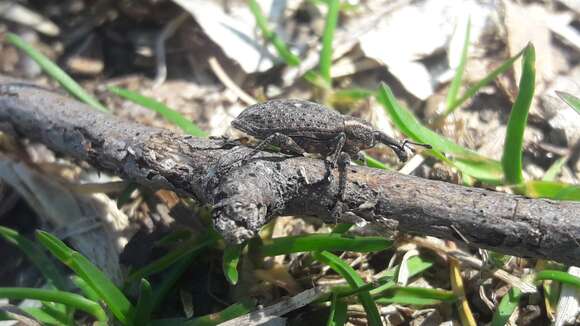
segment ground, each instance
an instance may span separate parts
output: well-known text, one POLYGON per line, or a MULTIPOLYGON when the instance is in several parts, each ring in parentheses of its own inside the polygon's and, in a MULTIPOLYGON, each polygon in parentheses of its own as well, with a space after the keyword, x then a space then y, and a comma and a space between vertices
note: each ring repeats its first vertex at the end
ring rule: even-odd
MULTIPOLYGON (((577 195, 580 172, 580 114, 555 91, 580 96, 580 7, 572 1, 391 1, 369 0, 340 2, 335 31, 329 28, 335 1, 215 1, 153 0, 131 1, 9 1, 0 4, 0 74, 30 81, 65 92, 35 61, 7 41, 7 32, 15 33, 51 59, 116 115, 147 125, 179 131, 180 127, 158 111, 145 108, 111 92, 111 86, 124 88, 155 99, 194 123, 209 136, 245 137, 229 124, 246 106, 272 98, 299 98, 320 102, 340 112, 364 119, 395 138, 413 138, 390 114, 376 92, 387 84, 397 98, 425 127, 477 153, 483 167, 502 161, 509 125, 524 79, 530 77, 520 59, 452 110, 447 108, 470 88, 524 49, 529 60, 532 43, 535 55, 535 88, 523 140, 523 176, 527 189, 522 193, 503 179, 493 182, 421 150, 405 164, 383 145, 369 150, 365 154, 404 174, 535 197, 550 197, 531 180, 548 179, 577 195), (258 10, 266 16, 261 27, 258 10)), ((133 301, 138 297, 137 282, 127 276, 174 252, 182 252, 181 257, 158 271, 146 275, 154 290, 177 273, 152 319, 197 317, 223 311, 227 307, 250 298, 266 307, 318 285, 325 288, 348 284, 318 251, 261 256, 247 247, 238 266, 239 282, 233 286, 221 266, 225 243, 217 239, 200 252, 186 251, 211 231, 209 208, 167 190, 127 187, 117 176, 100 173, 88 164, 57 155, 40 144, 13 138, 6 132, 0 134, 0 159, 10 163, 0 170, 0 225, 13 228, 32 240, 36 228, 50 231, 95 262, 133 301), (107 212, 98 211, 80 197, 87 188, 70 186, 82 183, 100 184, 95 192, 106 192, 95 199, 109 207, 107 212), (75 221, 74 212, 92 218, 75 221)), ((333 251, 367 282, 376 282, 393 266, 406 266, 408 258, 431 268, 417 269, 408 281, 398 272, 401 288, 433 288, 439 295, 455 294, 454 300, 436 299, 424 293, 390 292, 375 298, 384 323, 421 325, 451 322, 490 324, 502 298, 515 285, 491 273, 489 267, 477 268, 464 262, 459 266, 446 249, 456 249, 456 245, 433 238, 390 233, 394 246, 376 252, 333 251)), ((510 322, 525 325, 544 325, 563 317, 553 285, 536 283, 537 290, 516 300, 510 322)), ((5 287, 42 287, 46 282, 42 275, 13 245, 1 242, 0 255, 6 263, 0 269, 0 284, 5 287)), ((513 257, 471 248, 467 243, 457 243, 458 248, 474 258, 505 270, 512 277, 531 283, 530 275, 552 265, 549 261, 513 257)), ((312 217, 280 217, 262 229, 262 240, 311 233, 329 233, 334 227, 312 217)), ((288 324, 325 324, 334 308, 328 302, 288 305, 291 309, 283 316, 288 324)), ((340 302, 347 303, 347 322, 356 325, 369 323, 368 311, 361 304, 361 296, 350 295, 340 302)), ((384 230, 353 226, 351 234, 385 236, 384 230)), ((93 319, 78 312, 76 322, 89 324, 93 319)), ((573 274, 574 267, 556 265, 573 274)), ((448 153, 452 163, 461 157, 448 153)), ((66 276, 71 272, 63 267, 59 272, 66 276)))

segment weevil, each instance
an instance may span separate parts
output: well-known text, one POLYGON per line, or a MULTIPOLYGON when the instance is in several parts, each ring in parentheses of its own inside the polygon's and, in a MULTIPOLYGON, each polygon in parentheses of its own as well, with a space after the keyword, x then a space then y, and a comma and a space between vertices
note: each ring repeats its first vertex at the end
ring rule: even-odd
POLYGON ((363 157, 361 150, 371 148, 380 143, 384 144, 392 149, 401 161, 406 161, 408 157, 405 148, 412 144, 430 148, 429 145, 416 143, 406 140, 399 142, 382 132, 376 129, 368 122, 355 117, 343 115, 320 104, 303 100, 290 99, 274 100, 249 106, 232 122, 232 126, 256 138, 262 140, 250 154, 244 159, 247 160, 267 145, 276 145, 284 152, 302 156, 305 152, 322 154, 333 168, 338 162, 346 166, 352 157, 362 161, 363 157))

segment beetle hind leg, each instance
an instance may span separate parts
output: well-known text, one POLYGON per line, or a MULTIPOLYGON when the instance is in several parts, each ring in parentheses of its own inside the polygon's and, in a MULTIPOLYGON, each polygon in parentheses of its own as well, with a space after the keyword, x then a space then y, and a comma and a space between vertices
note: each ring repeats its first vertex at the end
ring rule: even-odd
POLYGON ((278 146, 284 152, 290 153, 297 156, 302 156, 306 151, 300 146, 290 137, 286 135, 279 133, 274 133, 262 140, 258 145, 254 147, 254 150, 247 155, 241 160, 245 163, 246 162, 267 146, 270 145, 278 146))
POLYGON ((338 161, 340 157, 347 139, 346 134, 343 132, 334 138, 335 145, 333 150, 327 159, 333 169, 336 166, 338 161))

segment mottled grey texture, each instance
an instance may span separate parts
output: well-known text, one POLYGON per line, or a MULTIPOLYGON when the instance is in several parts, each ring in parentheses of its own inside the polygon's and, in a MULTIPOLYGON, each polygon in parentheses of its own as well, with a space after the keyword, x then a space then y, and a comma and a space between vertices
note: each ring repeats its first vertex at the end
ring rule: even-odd
MULTIPOLYGON (((273 217, 280 215, 310 215, 329 220, 338 192, 337 171, 333 171, 328 182, 324 177, 327 170, 324 161, 302 157, 288 158, 279 154, 260 152, 246 164, 236 163, 253 150, 221 140, 200 139, 124 121, 113 116, 97 112, 74 100, 40 88, 14 84, 10 86, 0 78, 0 125, 30 140, 43 143, 55 151, 73 158, 85 160, 97 168, 117 174, 129 180, 154 188, 163 187, 214 205, 214 224, 229 242, 239 242, 255 235, 259 228, 273 217)), ((580 203, 532 199, 482 189, 472 188, 363 167, 350 166, 345 187, 342 218, 346 219, 356 215, 370 222, 391 226, 396 225, 402 231, 462 241, 458 232, 473 245, 515 255, 551 259, 573 265, 580 265, 580 203)))
POLYGON ((271 143, 296 154, 301 154, 305 152, 317 153, 327 156, 332 156, 332 162, 336 163, 340 152, 344 152, 355 158, 360 158, 360 150, 371 148, 381 142, 393 149, 400 159, 404 161, 407 157, 404 149, 405 143, 400 144, 394 139, 372 127, 367 121, 343 115, 320 104, 303 100, 285 99, 283 100, 273 100, 253 105, 245 109, 232 123, 234 127, 260 139, 269 139, 271 143))

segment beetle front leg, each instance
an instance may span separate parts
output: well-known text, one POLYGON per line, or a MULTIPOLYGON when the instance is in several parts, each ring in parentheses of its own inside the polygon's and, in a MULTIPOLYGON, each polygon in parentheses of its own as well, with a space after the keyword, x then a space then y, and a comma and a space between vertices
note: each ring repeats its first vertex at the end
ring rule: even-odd
POLYGON ((334 150, 329 154, 327 158, 325 158, 326 168, 327 170, 323 179, 323 180, 330 181, 331 170, 336 166, 338 160, 341 153, 346 142, 346 135, 343 131, 333 139, 335 146, 334 150))
POLYGON ((334 150, 330 156, 329 154, 330 159, 330 163, 332 167, 335 167, 340 156, 344 146, 346 142, 346 135, 343 131, 334 139, 335 145, 336 143, 334 150))
POLYGON ((339 181, 338 200, 343 201, 347 178, 347 174, 348 170, 347 169, 351 162, 351 158, 349 154, 345 152, 343 152, 339 154, 338 162, 339 174, 339 181))
POLYGON ((351 158, 349 154, 345 152, 341 152, 337 160, 339 172, 339 181, 337 197, 333 207, 331 211, 331 216, 334 220, 335 225, 338 219, 344 211, 344 193, 345 195, 348 167, 351 162, 351 158))
POLYGON ((290 137, 286 135, 279 133, 274 133, 267 137, 258 144, 254 149, 254 150, 244 157, 242 161, 245 162, 251 158, 268 145, 274 145, 280 147, 281 150, 300 156, 304 154, 305 150, 301 147, 290 137))

